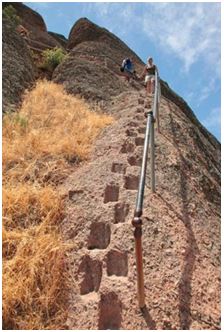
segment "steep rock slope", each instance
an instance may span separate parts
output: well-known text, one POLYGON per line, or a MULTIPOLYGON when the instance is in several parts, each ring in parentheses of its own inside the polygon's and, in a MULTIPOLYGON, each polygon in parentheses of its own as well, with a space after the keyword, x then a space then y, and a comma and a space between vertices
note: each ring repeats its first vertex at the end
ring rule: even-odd
POLYGON ((65 236, 73 241, 77 247, 70 255, 70 269, 77 286, 71 293, 69 316, 67 324, 70 329, 220 329, 220 170, 218 142, 214 138, 210 141, 193 121, 189 119, 187 112, 165 97, 161 99, 160 112, 161 134, 156 134, 156 195, 150 192, 150 172, 148 168, 145 196, 143 226, 143 248, 146 298, 147 308, 142 315, 138 308, 136 293, 136 273, 132 219, 134 211, 138 184, 145 126, 144 108, 144 92, 133 92, 129 95, 124 93, 113 99, 110 110, 117 120, 113 125, 104 130, 97 142, 90 161, 69 178, 63 190, 68 193, 67 210, 67 217, 64 223, 65 236))
MULTIPOLYGON (((76 249, 70 252, 68 259, 71 277, 75 282, 70 294, 68 327, 74 329, 215 329, 220 327, 220 144, 199 122, 184 100, 173 92, 166 83, 162 81, 162 95, 160 111, 161 134, 156 136, 156 195, 150 193, 150 173, 148 169, 145 195, 143 235, 145 286, 147 308, 143 314, 139 312, 136 295, 136 274, 132 220, 135 204, 142 152, 145 123, 144 91, 142 86, 138 81, 126 86, 118 70, 123 57, 129 56, 134 60, 138 74, 142 70, 144 63, 121 40, 104 29, 98 27, 86 19, 81 19, 72 28, 69 38, 70 55, 54 72, 54 81, 63 84, 68 92, 81 95, 90 100, 106 102, 104 110, 114 115, 116 121, 101 134, 92 153, 90 161, 82 166, 71 175, 60 190, 67 195, 67 216, 62 226, 65 238, 70 239, 75 245, 76 249)), ((29 11, 26 6, 19 4, 17 8, 21 11, 24 26, 28 29, 33 40, 51 46, 56 46, 56 41, 50 40, 44 23, 38 15, 34 17, 35 27, 29 27, 29 11)))
MULTIPOLYGON (((93 23, 86 19, 80 19, 75 24, 70 33, 68 41, 68 48, 70 52, 66 60, 60 65, 56 69, 53 75, 53 80, 58 83, 63 83, 67 91, 74 94, 80 94, 87 99, 98 101, 108 101, 111 97, 115 96, 128 89, 124 84, 124 79, 121 75, 120 66, 124 57, 131 57, 135 64, 136 70, 140 73, 144 65, 138 56, 118 38, 105 29, 99 27, 93 23)), ((134 82, 133 87, 138 91, 141 87, 140 82, 134 82)))
MULTIPOLYGON (((127 57, 131 57, 135 63, 138 69, 142 62, 140 58, 126 45, 116 36, 104 28, 100 27, 92 22, 86 18, 81 18, 75 23, 70 32, 68 40, 68 49, 72 50, 79 44, 87 41, 91 41, 100 42, 109 46, 110 46, 114 53, 110 54, 112 59, 117 60, 118 55, 120 55, 122 61, 124 56, 127 57)), ((104 48, 102 47, 101 51, 104 56, 104 48)))
POLYGON ((12 25, 7 19, 3 18, 2 25, 2 45, 3 77, 2 100, 3 98, 3 112, 10 110, 15 109, 16 105, 21 101, 21 96, 25 89, 31 86, 35 79, 35 67, 33 62, 29 51, 22 37, 19 36, 12 25))
MULTIPOLYGON (((135 81, 131 86, 124 84, 124 79, 121 74, 120 67, 122 60, 126 57, 130 57, 133 61, 138 75, 143 71, 144 64, 140 58, 126 45, 117 37, 106 29, 98 26, 86 18, 81 18, 75 23, 70 32, 67 45, 67 49, 69 53, 67 57, 63 63, 57 67, 53 74, 53 80, 57 83, 63 84, 68 92, 75 95, 78 94, 91 101, 102 102, 101 106, 108 103, 112 97, 116 96, 125 91, 130 94, 135 90, 139 91, 142 87, 142 83, 135 81)), ((212 135, 206 131, 197 119, 192 111, 185 101, 172 90, 167 83, 161 80, 161 84, 162 94, 167 98, 171 100, 178 106, 186 110, 186 113, 195 124, 200 127, 205 135, 214 142, 212 135)), ((105 110, 109 109, 106 106, 105 110)))
POLYGON ((47 31, 46 25, 41 15, 27 6, 19 2, 10 2, 8 3, 3 3, 3 8, 6 6, 11 5, 15 8, 18 16, 20 17, 22 26, 26 28, 29 34, 26 40, 29 45, 34 48, 43 49, 57 47, 62 47, 61 43, 55 38, 50 34, 47 31))
POLYGON ((141 72, 144 63, 124 43, 105 29, 99 27, 86 19, 81 19, 75 24, 70 33, 68 45, 70 52, 69 56, 54 72, 54 81, 63 84, 69 93, 80 94, 90 100, 105 101, 104 110, 114 116, 116 120, 113 125, 104 130, 97 142, 90 161, 81 167, 71 175, 61 190, 67 195, 67 216, 63 226, 65 237, 73 241, 76 247, 69 256, 71 278, 75 280, 76 286, 71 292, 67 325, 72 329, 220 329, 220 144, 199 122, 185 101, 173 91, 162 81, 162 95, 160 107, 161 134, 156 134, 156 194, 152 195, 150 189, 150 172, 148 168, 145 195, 143 235, 145 286, 147 308, 142 315, 138 308, 136 292, 136 273, 133 230, 131 223, 133 216, 138 185, 146 122, 144 114, 153 100, 145 101, 145 93, 141 84, 135 81, 132 85, 125 85, 119 71, 120 62, 126 55, 135 61, 137 71, 141 72))

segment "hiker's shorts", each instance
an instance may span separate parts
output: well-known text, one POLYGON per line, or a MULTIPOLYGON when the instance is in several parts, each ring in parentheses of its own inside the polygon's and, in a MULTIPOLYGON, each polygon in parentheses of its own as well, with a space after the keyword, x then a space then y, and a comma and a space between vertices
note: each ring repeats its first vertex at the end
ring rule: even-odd
POLYGON ((146 75, 145 79, 145 83, 147 83, 149 81, 154 81, 155 79, 155 75, 146 75))

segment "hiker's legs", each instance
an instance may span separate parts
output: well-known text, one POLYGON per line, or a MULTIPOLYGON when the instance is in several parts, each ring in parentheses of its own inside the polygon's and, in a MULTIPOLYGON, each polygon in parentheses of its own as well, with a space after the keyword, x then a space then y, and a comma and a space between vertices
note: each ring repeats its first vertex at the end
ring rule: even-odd
POLYGON ((146 93, 147 95, 151 95, 152 91, 152 84, 151 80, 152 82, 152 77, 151 75, 147 75, 145 79, 146 89, 146 93))
POLYGON ((154 75, 147 75, 145 79, 146 89, 147 94, 150 95, 154 93, 155 87, 155 80, 154 75))
POLYGON ((124 71, 125 80, 129 82, 130 78, 130 76, 131 76, 129 71, 125 68, 124 71))
POLYGON ((128 75, 125 75, 125 79, 128 83, 129 82, 129 78, 130 79, 128 75))
POLYGON ((146 90, 147 94, 149 94, 150 96, 151 92, 151 83, 149 79, 146 84, 146 90))
POLYGON ((151 87, 151 93, 154 94, 155 90, 155 80, 153 77, 150 81, 151 87))

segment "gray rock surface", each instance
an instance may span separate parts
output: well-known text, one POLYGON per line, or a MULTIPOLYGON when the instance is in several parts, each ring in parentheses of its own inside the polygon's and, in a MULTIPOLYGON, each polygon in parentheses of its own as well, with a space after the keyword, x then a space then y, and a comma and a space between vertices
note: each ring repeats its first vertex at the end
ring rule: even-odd
POLYGON ((3 18, 2 31, 2 60, 3 64, 2 68, 3 78, 2 97, 3 101, 3 112, 14 110, 17 106, 21 99, 22 94, 26 88, 30 88, 35 79, 35 67, 30 53, 28 49, 26 44, 21 36, 19 36, 15 29, 7 19, 3 18))

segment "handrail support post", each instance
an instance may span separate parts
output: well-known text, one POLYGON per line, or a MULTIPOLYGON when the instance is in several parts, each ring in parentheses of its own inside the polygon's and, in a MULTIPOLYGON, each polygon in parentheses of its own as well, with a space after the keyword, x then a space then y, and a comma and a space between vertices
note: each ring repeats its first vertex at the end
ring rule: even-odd
POLYGON ((139 212, 135 212, 135 215, 132 221, 132 224, 135 228, 134 232, 135 244, 136 263, 137 275, 137 280, 138 300, 139 306, 142 310, 145 306, 145 302, 144 283, 143 262, 142 253, 142 221, 140 217, 141 217, 142 212, 141 211, 139 212))

